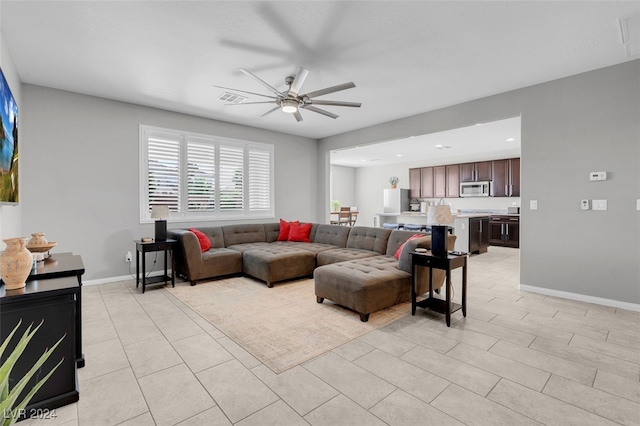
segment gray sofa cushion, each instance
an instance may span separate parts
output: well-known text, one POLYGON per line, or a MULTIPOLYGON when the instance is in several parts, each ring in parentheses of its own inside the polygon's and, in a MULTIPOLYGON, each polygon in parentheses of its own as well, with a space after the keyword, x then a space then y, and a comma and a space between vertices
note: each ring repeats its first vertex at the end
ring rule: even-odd
POLYGON ((270 288, 274 282, 311 275, 315 267, 315 254, 310 251, 302 250, 289 246, 272 244, 258 249, 248 250, 243 253, 243 273, 265 281, 270 288))
POLYGON ((222 227, 223 234, 226 247, 240 244, 262 242, 267 243, 264 224, 241 224, 239 225, 226 225, 222 227))
POLYGON ((315 293, 317 297, 331 300, 338 304, 356 311, 361 314, 367 314, 410 300, 410 290, 411 278, 409 274, 396 268, 396 258, 388 256, 376 256, 368 258, 318 267, 314 272, 315 293))
POLYGON ((322 251, 317 254, 317 263, 319 266, 365 258, 379 256, 378 252, 367 250, 348 248, 336 248, 322 251))
POLYGON ((391 230, 379 228, 357 226, 351 228, 347 241, 346 247, 350 248, 373 251, 379 254, 386 254, 388 240, 391 233, 391 230))
POLYGON ((347 241, 349 234, 350 228, 345 226, 339 226, 323 224, 318 225, 313 239, 312 240, 314 243, 318 243, 340 247, 346 247, 347 241))

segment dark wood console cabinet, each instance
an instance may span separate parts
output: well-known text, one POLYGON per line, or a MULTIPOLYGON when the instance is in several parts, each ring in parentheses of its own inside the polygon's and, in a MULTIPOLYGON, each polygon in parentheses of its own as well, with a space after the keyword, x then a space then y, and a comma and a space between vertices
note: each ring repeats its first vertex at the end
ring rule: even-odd
POLYGON ((21 325, 1 358, 2 362, 7 358, 28 326, 33 323, 35 327, 42 322, 44 323, 34 336, 12 371, 10 378, 10 388, 17 383, 44 352, 64 336, 63 340, 45 363, 39 372, 34 375, 19 400, 24 396, 43 375, 47 373, 62 359, 62 363, 50 378, 35 394, 23 414, 35 413, 60 407, 79 400, 76 370, 76 337, 77 303, 80 292, 80 285, 76 276, 28 281, 25 288, 5 291, 5 286, 0 286, 0 338, 3 342, 21 319, 21 325))
POLYGON ((519 248, 519 216, 501 215, 491 217, 489 221, 490 237, 489 241, 490 245, 519 248))

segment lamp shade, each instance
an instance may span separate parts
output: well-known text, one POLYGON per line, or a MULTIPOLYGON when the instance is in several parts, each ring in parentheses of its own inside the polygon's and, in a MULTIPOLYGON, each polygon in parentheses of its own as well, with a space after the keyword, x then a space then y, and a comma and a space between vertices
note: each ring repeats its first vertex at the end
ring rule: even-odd
POLYGON ((166 205, 153 205, 152 207, 151 214, 151 218, 167 218, 169 215, 169 207, 166 205))
POLYGON ((452 223, 454 221, 451 212, 450 205, 437 205, 429 207, 427 215, 427 225, 444 225, 452 223))

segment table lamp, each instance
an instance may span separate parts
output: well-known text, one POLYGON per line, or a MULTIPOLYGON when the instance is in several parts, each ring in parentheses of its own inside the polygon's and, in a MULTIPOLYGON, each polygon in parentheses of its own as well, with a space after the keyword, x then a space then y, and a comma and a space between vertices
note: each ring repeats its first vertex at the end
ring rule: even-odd
POLYGON ((449 205, 436 205, 429 207, 427 217, 427 224, 431 226, 432 232, 431 249, 433 256, 439 256, 446 257, 448 248, 447 245, 448 224, 452 223, 453 219, 449 205))
POLYGON ((155 224, 155 241, 166 241, 167 237, 167 223, 166 219, 169 215, 169 209, 167 205, 153 205, 151 212, 151 218, 156 219, 155 224))

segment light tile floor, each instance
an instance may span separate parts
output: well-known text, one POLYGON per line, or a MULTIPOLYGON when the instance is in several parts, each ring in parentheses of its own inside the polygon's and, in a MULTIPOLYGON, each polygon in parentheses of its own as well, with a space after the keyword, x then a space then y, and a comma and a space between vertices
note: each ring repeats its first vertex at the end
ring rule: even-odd
MULTIPOLYGON (((519 291, 519 249, 491 247, 487 253, 469 258, 468 316, 463 318, 461 312, 454 314, 451 328, 447 328, 442 318, 421 310, 361 337, 315 359, 277 375, 163 288, 150 288, 143 296, 131 281, 83 287, 83 330, 86 367, 79 370, 80 402, 56 410, 56 419, 25 420, 22 425, 270 425, 535 425, 640 425, 640 313, 519 291)), ((454 287, 460 295, 459 269, 454 276, 454 287)))

